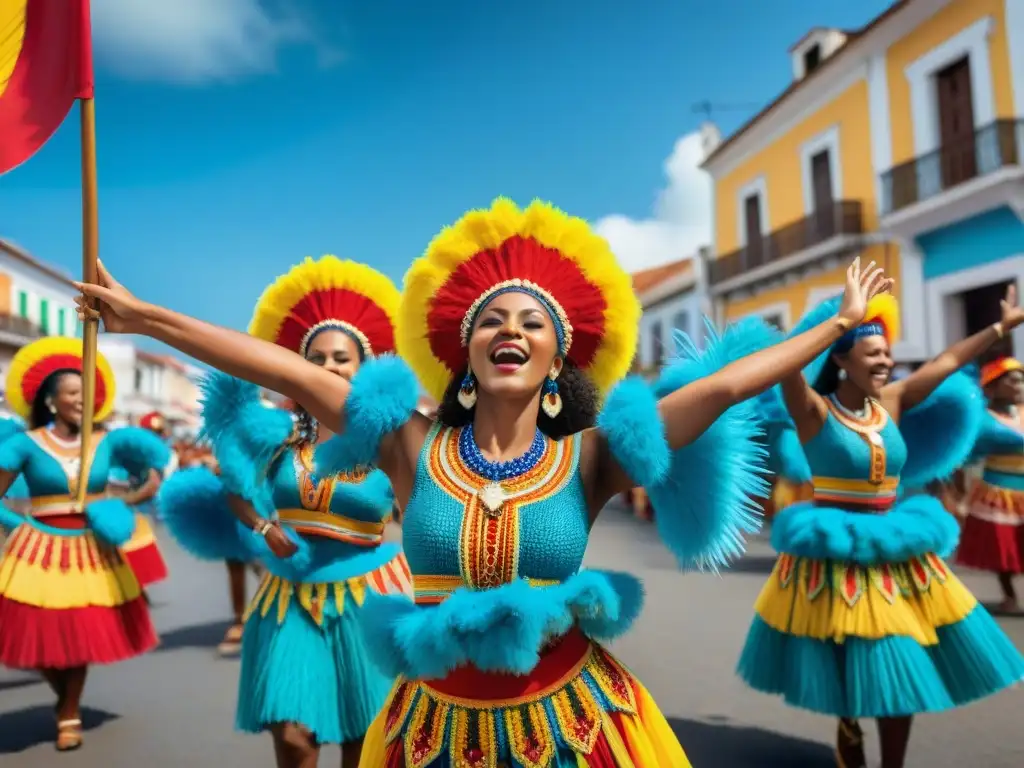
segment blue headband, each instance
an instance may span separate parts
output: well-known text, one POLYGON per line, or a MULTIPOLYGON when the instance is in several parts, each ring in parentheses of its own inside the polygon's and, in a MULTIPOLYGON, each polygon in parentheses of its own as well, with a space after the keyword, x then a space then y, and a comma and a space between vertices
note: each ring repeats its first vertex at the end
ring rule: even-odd
POLYGON ((534 289, 527 285, 508 285, 497 289, 487 295, 486 301, 482 303, 470 319, 468 327, 472 328, 478 316, 489 304, 496 297, 506 293, 517 292, 526 294, 536 299, 543 307, 551 319, 555 330, 559 354, 564 357, 568 353, 569 339, 566 330, 557 310, 552 304, 550 299, 539 291, 534 289))
POLYGON ((840 354, 844 354, 850 351, 854 345, 859 339, 877 335, 885 336, 885 330, 883 324, 876 322, 869 322, 858 326, 848 332, 837 341, 833 347, 833 352, 840 354))

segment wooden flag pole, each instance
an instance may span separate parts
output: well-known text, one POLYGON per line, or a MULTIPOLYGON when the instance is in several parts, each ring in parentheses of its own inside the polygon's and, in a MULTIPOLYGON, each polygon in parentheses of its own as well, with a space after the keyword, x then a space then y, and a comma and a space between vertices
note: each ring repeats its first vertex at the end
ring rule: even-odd
MULTIPOLYGON (((93 98, 79 99, 81 134, 83 260, 82 264, 83 282, 96 283, 98 278, 99 226, 95 107, 93 98)), ((83 333, 82 380, 82 395, 81 454, 78 480, 75 494, 77 507, 83 510, 88 492, 88 482, 92 452, 96 383, 96 363, 98 340, 99 320, 85 318, 83 333)))

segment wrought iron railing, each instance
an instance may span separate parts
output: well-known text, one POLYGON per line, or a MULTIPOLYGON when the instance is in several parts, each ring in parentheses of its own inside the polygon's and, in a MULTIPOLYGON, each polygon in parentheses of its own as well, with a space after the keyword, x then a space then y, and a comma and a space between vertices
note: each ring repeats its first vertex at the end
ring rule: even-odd
POLYGON ((709 284, 716 285, 753 269, 770 264, 825 242, 839 235, 857 235, 863 233, 863 206, 859 200, 836 201, 809 215, 762 236, 744 247, 710 260, 708 272, 709 284))
POLYGON ((887 215, 936 196, 961 184, 1007 167, 1021 165, 1024 145, 1024 121, 1016 119, 1001 119, 982 127, 960 140, 947 143, 933 151, 896 166, 881 175, 881 214, 887 215))
POLYGON ((36 324, 29 320, 16 315, 0 314, 0 332, 3 332, 15 335, 28 339, 37 339, 44 335, 42 331, 36 324))

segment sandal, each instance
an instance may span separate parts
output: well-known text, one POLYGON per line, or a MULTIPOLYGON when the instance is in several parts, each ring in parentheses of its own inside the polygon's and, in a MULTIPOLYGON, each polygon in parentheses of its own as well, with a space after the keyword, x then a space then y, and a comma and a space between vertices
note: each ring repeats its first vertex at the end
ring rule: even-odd
POLYGON ((82 721, 79 719, 69 719, 67 720, 58 721, 57 726, 56 750, 61 752, 77 750, 82 744, 82 721))
POLYGON ((227 631, 224 638, 218 646, 218 653, 222 656, 232 656, 236 655, 240 652, 242 639, 244 631, 244 625, 240 624, 234 624, 227 631))
POLYGON ((863 733, 857 721, 842 718, 838 721, 836 755, 837 768, 866 768, 866 760, 863 741, 863 733))

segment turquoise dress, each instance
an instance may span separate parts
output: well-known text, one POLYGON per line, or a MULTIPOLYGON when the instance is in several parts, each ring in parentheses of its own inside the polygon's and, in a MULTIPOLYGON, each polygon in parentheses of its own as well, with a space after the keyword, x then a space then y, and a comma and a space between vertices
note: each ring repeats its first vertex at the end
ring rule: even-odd
POLYGON ((88 483, 86 512, 76 512, 72 492, 78 476, 79 450, 77 443, 63 442, 45 428, 15 435, 0 445, 0 468, 24 477, 30 499, 30 515, 26 518, 5 511, 5 522, 13 529, 0 560, 0 664, 16 669, 65 668, 120 661, 143 653, 156 645, 157 638, 137 580, 118 549, 132 534, 133 517, 124 502, 104 496, 111 467, 135 451, 130 435, 117 432, 96 437, 88 483))
POLYGON ((873 401, 866 417, 858 418, 829 398, 829 414, 820 432, 803 447, 814 489, 814 501, 792 505, 777 515, 771 539, 780 556, 755 606, 756 614, 739 662, 739 675, 755 689, 782 696, 789 704, 820 713, 851 718, 897 717, 948 709, 997 692, 1024 679, 1024 660, 1004 633, 941 559, 956 547, 958 527, 939 500, 928 494, 901 496, 900 477, 908 463, 908 450, 902 434, 879 403, 873 401))

